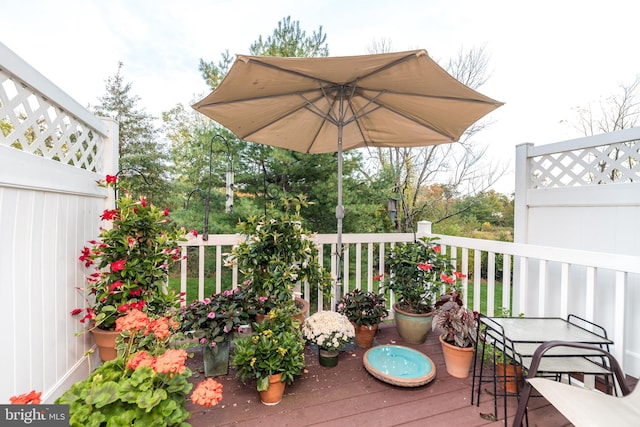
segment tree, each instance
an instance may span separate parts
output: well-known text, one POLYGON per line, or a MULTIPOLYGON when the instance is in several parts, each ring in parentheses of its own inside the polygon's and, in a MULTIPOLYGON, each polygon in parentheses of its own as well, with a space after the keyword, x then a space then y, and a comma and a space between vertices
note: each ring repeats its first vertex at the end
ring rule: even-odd
POLYGON ((154 204, 162 206, 167 204, 170 185, 167 172, 168 159, 168 150, 160 140, 158 131, 153 124, 154 117, 135 107, 141 98, 131 93, 132 83, 125 83, 122 71, 123 63, 119 62, 116 74, 106 79, 106 94, 99 98, 100 104, 93 108, 94 113, 99 116, 108 117, 117 121, 119 125, 119 175, 128 175, 129 190, 134 194, 146 194, 154 204))
MULTIPOLYGON (((305 154, 258 144, 236 141, 233 148, 236 163, 238 190, 253 196, 244 198, 253 201, 254 207, 266 212, 284 196, 305 194, 312 205, 305 211, 305 219, 315 231, 334 231, 337 165, 335 154, 305 154)), ((301 29, 298 21, 292 21, 290 17, 285 17, 278 24, 272 35, 265 37, 260 36, 250 47, 250 53, 254 55, 298 57, 327 56, 329 51, 326 42, 326 37, 321 27, 309 35, 301 29)), ((212 90, 218 86, 230 68, 233 58, 226 52, 217 63, 201 60, 199 69, 203 77, 212 90)), ((356 163, 347 156, 343 167, 347 175, 355 168, 356 163)), ((214 126, 216 132, 220 132, 221 128, 214 126)), ((193 139, 185 145, 196 143, 193 139)), ((212 131, 209 123, 207 127, 212 131)))

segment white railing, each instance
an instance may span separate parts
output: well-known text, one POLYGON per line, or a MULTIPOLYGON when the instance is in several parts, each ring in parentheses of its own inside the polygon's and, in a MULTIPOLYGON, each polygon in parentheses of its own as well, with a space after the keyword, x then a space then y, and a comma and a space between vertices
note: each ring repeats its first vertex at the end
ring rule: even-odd
MULTIPOLYGON (((457 269, 468 276, 462 280, 462 288, 465 299, 472 293, 473 299, 465 303, 474 310, 493 315, 501 312, 503 308, 517 315, 522 313, 528 316, 566 317, 570 312, 604 326, 615 343, 613 351, 621 361, 630 358, 636 359, 636 352, 627 349, 634 333, 637 337, 637 327, 630 324, 626 315, 631 308, 624 295, 640 292, 640 257, 594 252, 448 236, 437 236, 445 254, 452 254, 457 269), (609 295, 605 300, 597 297, 603 294, 609 295)), ((389 247, 400 242, 413 241, 416 237, 412 234, 347 234, 343 236, 344 260, 343 283, 363 289, 377 291, 382 283, 374 282, 374 277, 385 270, 385 254, 389 247)), ((224 266, 224 255, 241 239, 239 235, 211 235, 205 243, 200 237, 184 244, 182 253, 187 256, 187 247, 194 247, 198 252, 197 295, 186 294, 187 301, 205 296, 205 248, 210 247, 215 251, 215 264, 214 285, 207 288, 212 292, 223 291, 223 272, 231 270, 232 277, 231 288, 238 285, 239 275, 236 268, 224 266)), ((324 234, 314 237, 321 254, 335 254, 337 236, 324 234)), ((187 259, 183 259, 181 275, 181 291, 187 292, 187 259)), ((324 255, 319 260, 335 276, 336 261, 334 255, 327 263, 324 255)), ((310 297, 310 291, 308 285, 302 291, 306 300, 310 297)), ((321 300, 318 304, 313 310, 321 308, 321 300)), ((390 297, 389 308, 393 303, 393 296, 390 297)), ((418 231, 417 236, 427 235, 418 231)), ((635 370, 632 375, 639 376, 635 370)))

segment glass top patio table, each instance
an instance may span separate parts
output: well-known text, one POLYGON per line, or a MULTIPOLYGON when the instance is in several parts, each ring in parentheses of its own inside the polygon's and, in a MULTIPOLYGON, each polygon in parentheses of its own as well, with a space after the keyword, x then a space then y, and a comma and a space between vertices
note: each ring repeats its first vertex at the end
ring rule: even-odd
MULTIPOLYGON (((501 326, 504 331, 494 331, 498 333, 502 332, 504 338, 507 342, 512 343, 514 352, 522 356, 532 356, 539 344, 548 341, 563 341, 599 345, 611 345, 613 341, 581 327, 562 318, 539 318, 517 317, 510 317, 506 318, 490 318, 491 321, 501 326)), ((557 347, 546 354, 550 356, 588 355, 582 350, 557 347)))

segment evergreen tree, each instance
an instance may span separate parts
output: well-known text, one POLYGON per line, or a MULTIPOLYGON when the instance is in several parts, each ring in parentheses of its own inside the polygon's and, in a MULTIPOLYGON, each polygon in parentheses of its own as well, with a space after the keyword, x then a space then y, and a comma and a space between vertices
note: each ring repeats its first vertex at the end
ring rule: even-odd
POLYGON ((101 103, 93 108, 95 115, 112 118, 119 123, 119 176, 127 176, 130 190, 134 195, 141 194, 147 195, 153 203, 159 206, 166 206, 170 187, 168 169, 169 159, 167 147, 160 141, 158 129, 154 125, 154 117, 136 107, 141 98, 131 93, 132 83, 125 83, 122 71, 123 63, 119 61, 117 73, 106 80, 106 94, 98 98, 101 103))

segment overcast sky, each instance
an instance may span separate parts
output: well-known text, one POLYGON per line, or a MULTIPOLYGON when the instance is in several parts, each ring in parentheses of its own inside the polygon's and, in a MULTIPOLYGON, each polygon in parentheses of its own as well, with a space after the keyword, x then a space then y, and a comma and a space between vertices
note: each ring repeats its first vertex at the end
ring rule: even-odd
MULTIPOLYGON (((141 98, 139 106, 156 117, 179 103, 189 105, 209 91, 198 71, 199 60, 218 61, 224 51, 246 54, 252 42, 270 35, 284 17, 290 16, 309 34, 323 26, 331 56, 365 54, 374 40, 389 40, 394 51, 422 48, 443 65, 462 48, 483 47, 490 56, 491 79, 479 91, 506 104, 486 117, 494 123, 474 138, 477 143, 490 145, 489 155, 497 161, 509 162, 513 171, 516 145, 526 142, 542 144, 583 136, 562 121, 575 121, 574 109, 615 93, 621 84, 630 84, 640 72, 637 20, 640 15, 640 0, 548 0, 528 1, 506 0, 216 0, 21 0, 4 2, 0 8, 0 41, 82 105, 96 105, 98 96, 105 94, 105 80, 116 72, 118 61, 123 61, 125 81, 133 83, 133 94, 141 98)), ((495 187, 499 192, 513 191, 512 172, 495 187)))

